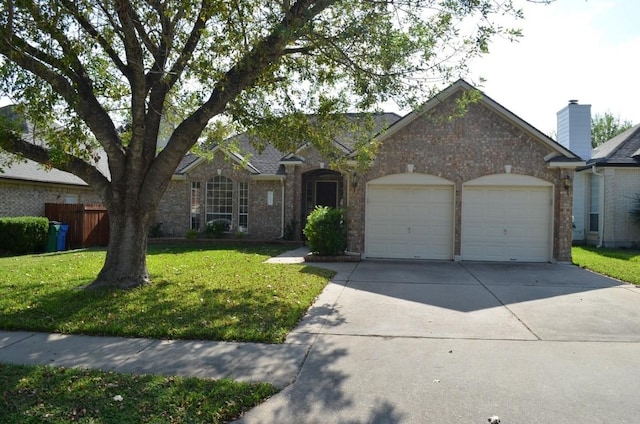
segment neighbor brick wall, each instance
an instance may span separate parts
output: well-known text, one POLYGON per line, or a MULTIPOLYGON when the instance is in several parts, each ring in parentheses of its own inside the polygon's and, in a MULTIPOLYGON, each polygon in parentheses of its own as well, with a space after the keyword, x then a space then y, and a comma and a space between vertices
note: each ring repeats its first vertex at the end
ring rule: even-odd
POLYGON ((0 216, 4 217, 21 216, 44 216, 45 210, 45 203, 64 203, 65 196, 74 195, 78 197, 78 203, 101 203, 100 199, 91 188, 87 187, 56 184, 50 184, 12 180, 0 179, 0 216))
POLYGON ((493 112, 481 103, 470 104, 464 116, 451 120, 447 119, 454 107, 454 99, 450 98, 420 117, 382 143, 373 165, 359 180, 357 187, 351 193, 349 225, 349 249, 358 252, 364 252, 365 207, 366 182, 387 175, 406 172, 406 164, 414 164, 414 172, 434 175, 454 182, 456 188, 455 211, 455 232, 454 255, 461 255, 461 227, 462 185, 467 181, 487 175, 505 173, 505 165, 512 165, 511 173, 532 176, 549 182, 554 185, 554 216, 553 255, 557 261, 571 261, 571 191, 562 187, 561 170, 547 168, 544 158, 552 149, 493 112))
POLYGON ((634 168, 611 168, 613 167, 602 170, 605 176, 604 185, 604 206, 605 210, 604 219, 604 246, 609 247, 638 247, 640 240, 640 227, 634 223, 629 212, 634 206, 634 196, 640 192, 640 169, 634 168))

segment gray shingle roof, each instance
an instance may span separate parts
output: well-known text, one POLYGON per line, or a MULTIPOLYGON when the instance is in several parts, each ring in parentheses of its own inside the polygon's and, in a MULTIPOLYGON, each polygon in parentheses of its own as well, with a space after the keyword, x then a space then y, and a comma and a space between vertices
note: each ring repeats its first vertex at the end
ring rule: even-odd
POLYGON ((587 165, 613 166, 636 166, 640 167, 640 123, 611 139, 592 150, 592 157, 587 163, 587 165))
MULTIPOLYGON (((387 112, 383 113, 370 114, 356 113, 346 114, 347 119, 357 125, 356 128, 360 128, 361 126, 357 124, 362 121, 363 125, 368 125, 365 121, 366 119, 373 118, 372 128, 368 131, 367 138, 372 138, 388 128, 402 118, 394 113, 387 112)), ((346 149, 350 153, 353 151, 356 138, 352 132, 347 131, 336 140, 336 143, 346 149)))
POLYGON ((87 186, 86 182, 72 174, 53 168, 49 170, 43 168, 43 166, 31 160, 24 162, 20 161, 9 166, 3 166, 0 172, 0 178, 25 181, 31 181, 47 183, 87 186))
MULTIPOLYGON (((2 170, 0 170, 0 178, 25 181, 30 181, 46 183, 88 186, 86 182, 80 178, 68 172, 62 171, 55 168, 47 169, 42 165, 32 160, 20 160, 13 163, 9 166, 2 166, 2 170)), ((8 105, 10 106, 0 107, 0 119, 7 118, 20 123, 24 132, 24 139, 36 145, 46 146, 46 142, 42 141, 34 134, 32 126, 22 119, 15 111, 15 105, 8 105)), ((110 180, 110 172, 106 155, 101 150, 99 161, 92 164, 110 180)))
MULTIPOLYGON (((247 159, 247 166, 252 173, 264 175, 284 175, 284 168, 281 161, 300 160, 293 152, 282 152, 267 142, 263 150, 257 150, 250 141, 249 136, 243 133, 233 137, 227 141, 231 144, 235 144, 239 149, 237 157, 240 161, 247 159)), ((355 114, 346 114, 347 119, 357 124, 361 119, 363 123, 366 116, 373 118, 372 127, 368 132, 367 137, 372 138, 401 118, 395 113, 355 114)), ((336 145, 347 154, 351 153, 354 149, 355 139, 353 132, 346 132, 335 140, 336 145)), ((176 174, 184 174, 189 167, 194 165, 199 158, 193 154, 187 154, 176 169, 176 174)), ((307 144, 302 140, 301 147, 303 147, 307 144)))
MULTIPOLYGON (((2 166, 0 172, 0 179, 7 179, 25 181, 31 181, 47 183, 75 185, 87 186, 86 182, 72 174, 54 168, 48 169, 34 161, 30 160, 20 160, 13 163, 9 166, 2 166)), ((31 128, 20 116, 17 112, 14 105, 9 105, 0 108, 0 119, 7 119, 14 122, 18 122, 24 132, 25 139, 30 139, 35 144, 43 144, 36 139, 31 132, 31 128)))

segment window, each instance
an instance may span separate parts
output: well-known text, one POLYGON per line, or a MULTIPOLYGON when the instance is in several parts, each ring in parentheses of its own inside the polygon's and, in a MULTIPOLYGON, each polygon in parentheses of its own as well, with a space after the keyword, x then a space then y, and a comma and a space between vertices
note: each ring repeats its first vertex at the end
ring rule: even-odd
POLYGON ((238 229, 241 231, 246 232, 248 228, 248 184, 245 182, 238 182, 238 229))
POLYGON ((590 192, 589 225, 589 231, 594 232, 599 231, 599 221, 600 199, 600 177, 592 174, 590 176, 590 192))
POLYGON ((201 185, 200 182, 191 182, 191 191, 190 224, 190 229, 195 230, 200 230, 201 189, 201 185))
POLYGON ((223 176, 217 176, 207 181, 206 190, 206 223, 214 221, 223 223, 226 231, 230 231, 233 225, 233 184, 231 180, 223 176))
POLYGON ((71 195, 67 194, 69 195, 65 195, 64 203, 67 204, 78 204, 78 195, 71 195))

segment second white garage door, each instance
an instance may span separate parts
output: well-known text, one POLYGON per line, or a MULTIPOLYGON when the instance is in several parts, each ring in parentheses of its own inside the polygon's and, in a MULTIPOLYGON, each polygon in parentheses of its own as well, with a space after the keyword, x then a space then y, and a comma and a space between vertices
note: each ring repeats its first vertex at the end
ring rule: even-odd
POLYGON ((422 185, 370 185, 367 192, 365 240, 365 256, 371 258, 422 259, 453 259, 453 186, 449 185, 434 186, 422 185))
POLYGON ((462 260, 503 261, 548 262, 551 256, 551 214, 552 210, 551 187, 539 186, 472 186, 463 188, 462 205, 462 260))

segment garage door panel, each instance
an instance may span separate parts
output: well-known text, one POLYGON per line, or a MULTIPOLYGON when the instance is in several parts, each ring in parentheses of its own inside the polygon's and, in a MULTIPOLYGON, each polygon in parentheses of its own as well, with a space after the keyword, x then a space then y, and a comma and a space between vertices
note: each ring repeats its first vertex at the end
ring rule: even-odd
POLYGON ((551 215, 551 188, 539 186, 520 186, 516 187, 502 186, 493 187, 473 186, 463 188, 462 203, 462 257, 466 260, 512 261, 546 262, 550 259, 551 215))
POLYGON ((367 213, 365 227, 365 256, 372 257, 407 259, 452 259, 453 249, 453 186, 382 186, 370 185, 367 192, 367 213))

